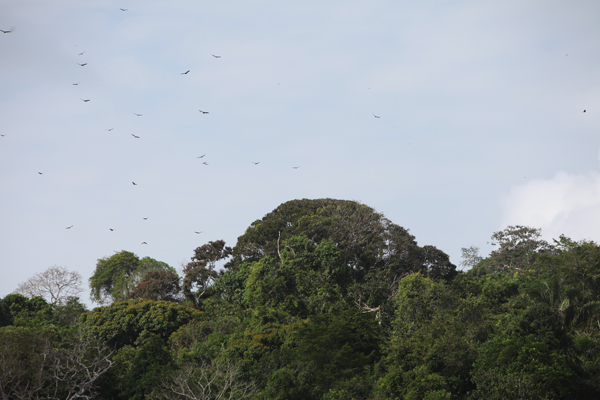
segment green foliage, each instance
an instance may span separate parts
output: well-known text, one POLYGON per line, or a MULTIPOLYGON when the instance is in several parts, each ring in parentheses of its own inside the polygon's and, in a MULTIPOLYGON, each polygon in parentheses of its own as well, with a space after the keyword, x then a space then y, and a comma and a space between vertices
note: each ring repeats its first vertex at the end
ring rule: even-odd
POLYGON ((46 325, 52 323, 52 306, 46 302, 43 298, 38 296, 30 299, 20 294, 10 294, 0 300, 0 326, 14 325, 21 326, 31 326, 46 325))
POLYGON ((498 333, 481 346, 479 356, 474 364, 473 380, 477 387, 473 398, 504 399, 556 399, 563 398, 572 392, 575 374, 568 357, 569 338, 557 314, 545 305, 534 305, 523 312, 507 316, 501 323, 498 333))
POLYGON ((114 303, 109 306, 96 308, 92 311, 81 316, 81 322, 90 334, 110 343, 113 347, 118 348, 128 344, 133 344, 140 340, 144 340, 154 334, 165 340, 174 332, 182 326, 188 323, 201 318, 201 312, 170 302, 145 300, 130 300, 122 302, 114 303))
POLYGON ((130 294, 128 299, 144 299, 157 301, 161 300, 175 302, 179 302, 181 289, 179 276, 173 272, 161 270, 162 271, 151 271, 146 274, 142 280, 138 283, 130 294))
POLYGON ((95 272, 89 280, 92 301, 93 300, 101 304, 108 301, 116 302, 126 300, 134 286, 129 279, 140 266, 140 259, 134 254, 124 250, 110 257, 106 257, 98 260, 95 272))

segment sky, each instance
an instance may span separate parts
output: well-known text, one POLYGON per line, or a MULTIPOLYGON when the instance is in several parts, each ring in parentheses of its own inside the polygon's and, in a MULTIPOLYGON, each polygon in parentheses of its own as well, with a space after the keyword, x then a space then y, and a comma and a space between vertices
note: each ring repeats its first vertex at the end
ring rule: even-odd
POLYGON ((124 250, 163 261, 180 270, 200 245, 223 238, 232 247, 246 228, 282 203, 295 199, 332 198, 361 201, 410 231, 420 246, 433 245, 447 253, 457 266, 461 260, 461 247, 479 246, 484 257, 491 251, 490 236, 512 224, 541 228, 546 241, 564 234, 574 240, 600 240, 600 3, 592 0, 472 1, 337 0, 296 2, 276 0, 213 1, 99 0, 0 0, 0 30, 0 60, 0 298, 12 292, 20 282, 55 265, 80 272, 86 286, 98 260, 124 250))

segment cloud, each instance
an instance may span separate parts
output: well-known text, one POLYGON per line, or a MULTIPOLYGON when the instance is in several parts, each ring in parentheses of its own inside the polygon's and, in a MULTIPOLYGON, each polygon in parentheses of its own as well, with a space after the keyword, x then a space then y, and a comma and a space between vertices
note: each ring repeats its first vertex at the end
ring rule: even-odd
POLYGON ((545 180, 533 180, 525 184, 513 187, 501 200, 501 205, 503 209, 503 227, 516 224, 542 228, 543 235, 546 239, 557 238, 562 234, 575 240, 587 239, 596 241, 600 241, 600 180, 600 173, 593 171, 587 174, 571 174, 562 171, 555 174, 553 178, 545 180))

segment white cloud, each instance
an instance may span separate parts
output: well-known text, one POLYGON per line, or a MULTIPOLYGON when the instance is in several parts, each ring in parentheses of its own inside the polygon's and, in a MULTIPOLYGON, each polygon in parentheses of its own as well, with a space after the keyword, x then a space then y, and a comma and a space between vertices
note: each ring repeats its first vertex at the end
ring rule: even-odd
POLYGON ((562 171, 555 174, 553 178, 545 180, 533 180, 527 183, 513 187, 501 201, 503 212, 502 227, 518 224, 542 228, 543 235, 546 239, 555 238, 563 234, 575 240, 587 239, 596 241, 600 241, 600 190, 600 174, 595 171, 585 174, 570 174, 562 171))

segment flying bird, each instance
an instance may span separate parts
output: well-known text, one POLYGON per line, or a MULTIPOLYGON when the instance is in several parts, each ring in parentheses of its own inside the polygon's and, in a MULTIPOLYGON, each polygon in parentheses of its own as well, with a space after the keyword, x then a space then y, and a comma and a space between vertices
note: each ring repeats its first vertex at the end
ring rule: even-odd
POLYGON ((146 220, 149 218, 147 217, 142 218, 145 220, 146 220))
POLYGON ((136 183, 132 181, 133 186, 134 185, 138 185, 136 183))
POLYGON ((114 231, 114 229, 110 228, 109 229, 110 231, 114 231))
POLYGON ((109 128, 111 129, 106 129, 106 131, 110 131, 109 132, 113 130, 115 128, 109 128))
POLYGON ((82 67, 87 65, 87 63, 81 63, 83 64, 77 63, 79 66, 83 66, 82 67))
POLYGON ((191 71, 190 70, 186 70, 188 71, 181 73, 182 75, 187 74, 191 71))
POLYGON ((86 51, 79 53, 78 55, 80 56, 84 54, 85 52, 86 51))
POLYGON ((257 165, 261 162, 253 162, 252 160, 252 163, 255 165, 257 165))
POLYGON ((92 99, 86 99, 80 98, 81 100, 85 102, 88 102, 92 99))
POLYGON ((144 114, 140 114, 134 113, 134 115, 138 116, 138 117, 143 115, 144 114))
POLYGON ((38 172, 38 174, 43 175, 43 173, 42 172, 38 172))
POLYGON ((295 167, 291 167, 294 169, 297 169, 301 166, 293 166, 295 167))
POLYGON ((203 114, 209 114, 209 112, 208 111, 198 110, 203 114))
POLYGON ((221 58, 221 56, 219 55, 211 55, 215 58, 221 58))
POLYGON ((79 85, 80 82, 76 83, 71 84, 73 85, 79 85))
POLYGON ((7 136, 5 134, 1 134, 0 136, 3 137, 7 136))
POLYGON ((208 163, 207 162, 203 162, 204 165, 208 165, 208 163))
POLYGON ((68 227, 66 227, 66 229, 70 229, 74 226, 72 225, 68 227))
POLYGON ((128 11, 128 9, 120 8, 121 11, 128 11))
POLYGON ((380 118, 380 116, 374 115, 376 114, 372 113, 375 118, 380 118))
POLYGON ((0 30, 0 32, 7 34, 5 33, 10 33, 13 31, 11 30, 6 30, 8 31, 2 30, 0 30))
POLYGON ((205 157, 205 153, 204 155, 203 155, 196 158, 201 158, 205 157))
POLYGON ((199 231, 195 231, 196 234, 201 234, 202 232, 203 231, 197 232, 199 231))
POLYGON ((586 113, 586 109, 585 110, 584 108, 583 113, 586 113))
POLYGON ((131 135, 135 138, 140 138, 140 137, 133 134, 131 135))
POLYGON ((140 244, 144 245, 147 245, 147 242, 143 242, 140 244))

